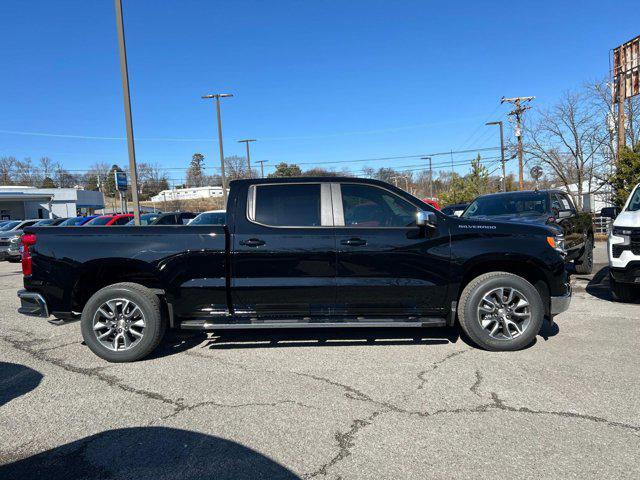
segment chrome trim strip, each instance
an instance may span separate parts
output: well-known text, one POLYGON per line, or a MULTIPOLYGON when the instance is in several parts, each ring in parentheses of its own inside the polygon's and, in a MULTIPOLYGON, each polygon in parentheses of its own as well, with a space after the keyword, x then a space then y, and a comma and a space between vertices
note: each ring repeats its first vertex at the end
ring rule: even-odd
POLYGON ((571 300, 571 291, 569 293, 563 296, 550 296, 550 314, 553 316, 561 313, 565 311, 569 308, 571 300))

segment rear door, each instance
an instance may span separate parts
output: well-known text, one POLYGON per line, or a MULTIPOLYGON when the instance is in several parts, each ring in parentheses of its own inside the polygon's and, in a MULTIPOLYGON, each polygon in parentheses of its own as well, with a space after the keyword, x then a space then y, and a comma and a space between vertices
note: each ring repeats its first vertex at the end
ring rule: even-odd
POLYGON ((439 216, 439 228, 416 227, 416 213, 422 207, 417 199, 413 202, 400 194, 383 187, 360 183, 334 183, 332 187, 337 245, 337 306, 340 313, 350 316, 405 316, 440 314, 447 311, 446 300, 449 272, 450 246, 444 216, 439 216))
POLYGON ((336 249, 329 183, 301 183, 259 184, 250 185, 246 196, 239 198, 235 207, 235 223, 232 238, 232 302, 238 315, 274 316, 280 319, 292 315, 292 321, 298 321, 305 317, 331 314, 335 301, 336 249))

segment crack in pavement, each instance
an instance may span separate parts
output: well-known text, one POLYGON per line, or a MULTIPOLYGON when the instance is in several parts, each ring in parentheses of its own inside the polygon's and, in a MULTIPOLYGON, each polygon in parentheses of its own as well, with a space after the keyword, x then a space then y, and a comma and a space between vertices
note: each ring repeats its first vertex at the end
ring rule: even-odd
POLYGON ((438 368, 443 364, 449 360, 464 353, 471 351, 471 349, 466 349, 464 350, 456 351, 451 353, 442 359, 433 363, 429 368, 419 372, 417 376, 420 381, 420 383, 417 388, 419 390, 423 389, 428 381, 425 376, 438 368))
MULTIPOLYGON (((566 418, 590 421, 608 426, 626 429, 636 432, 640 432, 640 426, 610 420, 600 417, 572 412, 535 410, 527 407, 513 407, 508 405, 500 398, 496 392, 490 392, 490 402, 481 404, 474 407, 449 408, 432 411, 421 411, 409 410, 393 404, 376 400, 358 389, 327 378, 304 373, 292 372, 297 375, 313 379, 345 390, 345 398, 372 404, 383 408, 376 410, 366 418, 353 420, 348 432, 338 432, 334 435, 338 445, 338 453, 328 461, 312 472, 304 474, 304 478, 311 478, 321 475, 326 476, 330 468, 336 465, 351 455, 351 450, 355 445, 355 435, 366 427, 372 424, 377 417, 389 413, 397 413, 428 418, 442 415, 484 413, 495 410, 536 415, 552 415, 566 418)), ((476 369, 474 382, 470 387, 470 391, 479 398, 485 398, 479 391, 483 378, 480 370, 476 369)), ((440 364, 455 355, 451 355, 437 363, 440 364)), ((427 371, 434 371, 434 367, 427 371)))
POLYGON ((205 401, 190 405, 184 405, 183 408, 178 409, 172 413, 160 418, 164 420, 174 417, 180 413, 186 411, 190 411, 200 407, 209 406, 224 408, 229 408, 233 409, 237 408, 254 407, 259 407, 263 406, 268 407, 273 407, 286 404, 298 406, 304 408, 315 409, 315 407, 293 400, 280 400, 282 401, 268 402, 252 402, 236 404, 227 404, 210 401, 205 401))

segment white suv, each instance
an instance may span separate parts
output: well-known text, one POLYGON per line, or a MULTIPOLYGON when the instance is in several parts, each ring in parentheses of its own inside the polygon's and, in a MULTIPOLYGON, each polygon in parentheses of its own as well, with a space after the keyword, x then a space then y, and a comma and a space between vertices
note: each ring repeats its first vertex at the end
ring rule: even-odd
POLYGON ((620 214, 616 217, 608 239, 608 251, 610 271, 610 281, 614 296, 621 301, 632 301, 636 298, 640 298, 640 183, 633 190, 620 214))

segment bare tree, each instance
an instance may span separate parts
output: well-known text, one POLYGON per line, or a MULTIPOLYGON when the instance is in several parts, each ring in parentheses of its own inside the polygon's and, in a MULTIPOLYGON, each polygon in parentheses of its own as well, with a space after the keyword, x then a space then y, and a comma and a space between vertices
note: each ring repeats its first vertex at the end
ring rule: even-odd
POLYGON ((585 181, 589 191, 595 191, 602 186, 596 184, 597 176, 605 168, 606 158, 605 153, 609 136, 602 113, 595 105, 593 97, 587 88, 579 92, 566 92, 557 104, 547 109, 538 111, 538 118, 533 122, 525 125, 525 152, 529 157, 550 168, 553 175, 558 179, 571 195, 578 206, 582 206, 582 197, 585 181), (569 187, 576 184, 575 190, 569 187))
POLYGON ((11 156, 6 156, 4 157, 0 157, 0 184, 5 185, 9 185, 13 183, 13 179, 14 171, 16 163, 16 158, 11 156))
POLYGON ((246 157, 244 157, 233 155, 234 156, 225 157, 225 175, 229 181, 237 179, 248 178, 251 176, 255 177, 259 176, 257 171, 253 171, 253 175, 250 175, 248 170, 246 157))

